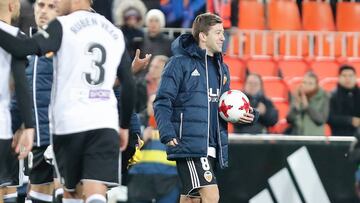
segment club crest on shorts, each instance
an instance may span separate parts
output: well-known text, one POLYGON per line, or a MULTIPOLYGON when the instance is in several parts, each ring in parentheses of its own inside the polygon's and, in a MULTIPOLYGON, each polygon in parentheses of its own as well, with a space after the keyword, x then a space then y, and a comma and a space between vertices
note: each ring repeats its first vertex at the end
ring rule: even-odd
POLYGON ((204 176, 204 177, 207 182, 211 182, 213 178, 213 176, 211 172, 209 171, 205 171, 204 176))

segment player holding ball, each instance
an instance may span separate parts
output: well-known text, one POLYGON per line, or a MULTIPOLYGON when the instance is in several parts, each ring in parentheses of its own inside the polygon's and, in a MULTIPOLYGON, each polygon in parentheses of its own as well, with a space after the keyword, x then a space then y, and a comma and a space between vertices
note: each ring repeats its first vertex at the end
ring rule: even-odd
MULTIPOLYGON (((219 201, 219 193, 215 172, 216 167, 224 168, 228 166, 228 139, 227 122, 219 116, 219 99, 222 94, 229 90, 230 79, 229 70, 223 62, 221 51, 225 39, 222 19, 214 14, 206 13, 197 16, 193 23, 192 34, 184 34, 178 37, 172 44, 172 50, 174 55, 169 61, 165 67, 154 103, 155 118, 160 132, 161 142, 167 145, 167 159, 176 161, 178 173, 181 180, 182 187, 180 203, 190 202, 215 203, 219 201)), ((239 116, 236 122, 247 124, 255 122, 256 112, 248 105, 248 111, 239 116)))

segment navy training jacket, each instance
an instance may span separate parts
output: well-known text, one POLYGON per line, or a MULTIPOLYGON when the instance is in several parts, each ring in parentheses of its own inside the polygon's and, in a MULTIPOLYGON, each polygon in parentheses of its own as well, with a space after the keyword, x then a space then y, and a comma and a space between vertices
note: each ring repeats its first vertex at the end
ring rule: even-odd
MULTIPOLYGON (((172 44, 172 50, 174 55, 165 66, 164 70, 154 104, 155 117, 160 133, 161 142, 165 144, 174 138, 178 138, 179 144, 175 146, 167 146, 167 158, 171 160, 188 157, 206 157, 209 144, 209 133, 210 107, 208 99, 208 91, 209 87, 208 74, 206 63, 206 52, 200 48, 191 34, 183 34, 176 39, 172 44)), ((228 141, 227 122, 222 119, 218 115, 217 120, 218 129, 217 144, 217 157, 219 166, 222 168, 228 167, 228 141)), ((230 78, 228 67, 223 62, 221 53, 216 53, 215 57, 219 65, 220 81, 220 95, 229 90, 230 78)))
MULTIPOLYGON (((49 121, 49 113, 48 111, 50 102, 53 77, 53 61, 52 57, 48 57, 44 56, 39 57, 34 55, 32 55, 29 60, 29 64, 26 68, 26 74, 32 97, 34 106, 33 107, 33 119, 35 122, 35 136, 34 145, 38 147, 42 146, 46 146, 50 144, 49 121)), ((14 95, 11 101, 11 106, 12 128, 13 132, 15 133, 22 123, 19 112, 18 106, 16 100, 16 95, 14 95)))

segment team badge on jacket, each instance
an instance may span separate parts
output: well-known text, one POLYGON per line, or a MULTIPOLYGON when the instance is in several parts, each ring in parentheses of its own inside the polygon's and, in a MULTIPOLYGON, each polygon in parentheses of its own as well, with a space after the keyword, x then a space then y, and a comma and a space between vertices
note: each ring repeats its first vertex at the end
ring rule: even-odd
POLYGON ((204 176, 204 177, 207 182, 211 182, 213 178, 213 176, 211 172, 209 171, 205 171, 204 176))

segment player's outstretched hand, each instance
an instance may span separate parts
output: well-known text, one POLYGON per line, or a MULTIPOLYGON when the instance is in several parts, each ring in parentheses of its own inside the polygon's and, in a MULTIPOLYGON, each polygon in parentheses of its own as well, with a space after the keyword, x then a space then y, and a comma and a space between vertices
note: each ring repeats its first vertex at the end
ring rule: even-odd
POLYGON ((244 113, 243 116, 240 117, 238 122, 241 124, 248 124, 253 122, 255 117, 253 113, 251 112, 253 112, 253 108, 251 106, 250 108, 250 112, 248 113, 244 113))
POLYGON ((119 133, 120 138, 119 142, 120 140, 119 146, 120 144, 120 151, 125 151, 127 147, 129 138, 129 130, 127 129, 120 128, 120 132, 119 133))
POLYGON ((20 155, 18 155, 18 159, 22 159, 26 158, 28 154, 31 150, 33 145, 34 139, 34 132, 35 132, 34 128, 26 128, 28 129, 24 129, 20 132, 16 132, 13 141, 12 146, 15 147, 15 152, 20 155))
POLYGON ((146 53, 145 58, 141 59, 140 56, 140 49, 137 49, 135 55, 135 56, 132 62, 132 68, 133 72, 135 70, 139 70, 145 68, 148 64, 152 55, 151 54, 147 54, 146 53))

